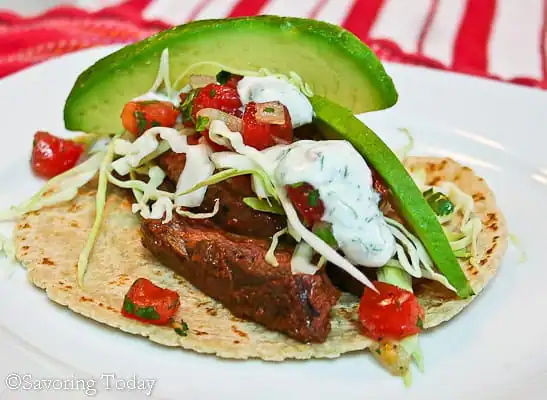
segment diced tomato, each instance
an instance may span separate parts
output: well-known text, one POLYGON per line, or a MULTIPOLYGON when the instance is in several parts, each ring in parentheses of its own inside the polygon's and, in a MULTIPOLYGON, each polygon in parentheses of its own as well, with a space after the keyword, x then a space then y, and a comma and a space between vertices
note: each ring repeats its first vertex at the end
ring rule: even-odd
POLYGON ((124 128, 135 135, 139 135, 154 126, 173 127, 176 123, 177 118, 181 112, 171 103, 166 101, 140 101, 136 102, 132 101, 125 105, 121 115, 122 121, 124 128))
POLYGON ((248 145, 260 150, 273 146, 282 142, 289 143, 293 141, 293 132, 291 119, 287 109, 284 105, 285 123, 282 125, 266 123, 257 120, 256 116, 257 106, 255 102, 249 102, 246 106, 243 118, 243 123, 242 134, 244 142, 248 145))
POLYGON ((375 340, 387 339, 400 340, 404 338, 418 333, 422 330, 422 326, 424 315, 424 311, 415 295, 411 292, 387 283, 375 281, 373 284, 379 292, 379 294, 369 288, 365 289, 360 302, 359 313, 359 318, 361 322, 363 334, 375 340))
POLYGON ((305 225, 312 226, 317 222, 321 221, 321 219, 325 211, 324 203, 322 201, 319 197, 319 192, 311 185, 307 183, 301 183, 293 185, 289 185, 286 187, 288 196, 300 216, 303 220, 305 225))
POLYGON ((157 286, 147 279, 143 278, 138 278, 131 287, 125 297, 122 309, 122 313, 125 317, 137 320, 146 323, 157 325, 165 325, 170 323, 172 318, 178 310, 180 306, 180 299, 177 292, 157 286))
POLYGON ((193 100, 191 115, 195 122, 196 118, 196 114, 202 109, 209 108, 214 108, 233 115, 241 115, 239 110, 242 106, 242 104, 237 91, 234 87, 230 87, 226 85, 212 83, 202 88, 201 88, 193 100))
POLYGON ((43 131, 39 131, 35 133, 31 161, 31 166, 34 172, 39 176, 49 179, 58 175, 74 167, 86 149, 84 145, 73 142, 73 141, 60 138, 43 131))
POLYGON ((193 134, 195 135, 188 136, 187 139, 187 143, 190 145, 196 145, 199 143, 199 139, 202 137, 198 134, 193 134))
POLYGON ((373 187, 380 195, 382 199, 386 199, 385 198, 389 191, 389 189, 380 175, 375 169, 372 169, 372 175, 373 187))

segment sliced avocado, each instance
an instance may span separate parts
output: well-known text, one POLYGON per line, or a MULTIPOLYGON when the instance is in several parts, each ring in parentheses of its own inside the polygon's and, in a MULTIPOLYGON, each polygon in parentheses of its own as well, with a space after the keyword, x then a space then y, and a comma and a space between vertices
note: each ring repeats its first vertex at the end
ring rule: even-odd
POLYGON ((380 175, 389 187, 397 203, 397 207, 402 216, 423 244, 435 265, 457 291, 458 295, 463 299, 473 295, 473 291, 451 248, 448 240, 433 210, 429 205, 414 181, 398 158, 384 142, 370 129, 366 125, 353 115, 352 111, 329 100, 320 96, 314 96, 311 100, 315 113, 316 124, 326 138, 347 140, 380 175))
MULTIPOLYGON (((140 42, 128 46, 100 60, 81 74, 77 80, 66 102, 64 112, 65 125, 67 129, 88 132, 109 133, 121 129, 120 113, 125 103, 149 90, 157 75, 161 53, 165 48, 169 48, 171 81, 175 80, 188 66, 201 61, 214 61, 234 68, 252 70, 267 68, 277 73, 296 72, 310 85, 315 94, 325 95, 357 113, 388 108, 397 102, 398 95, 391 79, 374 53, 354 35, 339 27, 323 22, 305 19, 270 16, 259 16, 242 18, 198 21, 163 31, 140 42)), ((219 71, 204 66, 193 73, 215 74, 219 71)))

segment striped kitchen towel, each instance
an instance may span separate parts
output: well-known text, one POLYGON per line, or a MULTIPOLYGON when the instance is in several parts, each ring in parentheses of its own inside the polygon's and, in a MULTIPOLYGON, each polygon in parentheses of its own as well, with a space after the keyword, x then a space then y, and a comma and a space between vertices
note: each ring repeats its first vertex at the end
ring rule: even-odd
MULTIPOLYGON (((305 17, 326 21, 343 26, 351 31, 372 47, 383 60, 426 66, 508 81, 547 89, 547 60, 546 49, 547 21, 547 0, 183 0, 108 0, 110 6, 96 11, 87 11, 80 8, 62 7, 51 10, 40 16, 24 18, 9 12, 0 12, 0 77, 30 65, 61 54, 96 45, 131 42, 145 37, 161 29, 193 20, 265 14, 305 17)), ((86 0, 90 4, 97 0, 86 0)))

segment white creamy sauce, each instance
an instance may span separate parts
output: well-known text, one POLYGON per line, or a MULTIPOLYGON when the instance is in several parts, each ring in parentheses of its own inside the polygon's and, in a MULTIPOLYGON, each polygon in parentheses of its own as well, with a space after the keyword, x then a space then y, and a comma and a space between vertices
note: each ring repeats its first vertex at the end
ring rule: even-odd
POLYGON ((359 153, 347 141, 312 141, 306 140, 293 143, 277 154, 277 165, 275 171, 275 179, 279 185, 288 185, 303 182, 307 182, 316 188, 325 207, 325 213, 322 220, 332 224, 333 234, 345 256, 351 263, 371 267, 381 267, 395 254, 395 240, 378 206, 380 198, 378 193, 372 188, 372 177, 370 169, 359 153))
POLYGON ((244 105, 250 102, 254 102, 261 103, 273 101, 278 101, 287 107, 294 128, 310 123, 313 117, 313 109, 308 99, 296 86, 275 77, 246 77, 239 81, 237 88, 241 100, 244 105))

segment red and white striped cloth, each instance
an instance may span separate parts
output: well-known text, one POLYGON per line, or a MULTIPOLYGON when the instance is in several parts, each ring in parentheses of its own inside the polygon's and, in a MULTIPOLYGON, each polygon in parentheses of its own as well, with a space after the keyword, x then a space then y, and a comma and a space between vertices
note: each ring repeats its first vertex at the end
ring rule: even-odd
POLYGON ((0 12, 0 76, 4 76, 27 66, 60 54, 101 44, 123 43, 140 39, 168 26, 181 24, 192 20, 265 14, 305 17, 326 21, 343 26, 353 32, 373 48, 382 59, 445 69, 519 83, 547 89, 547 0, 261 0, 107 0, 108 7, 92 12, 70 7, 55 8, 38 17, 24 18, 8 12, 0 12))

